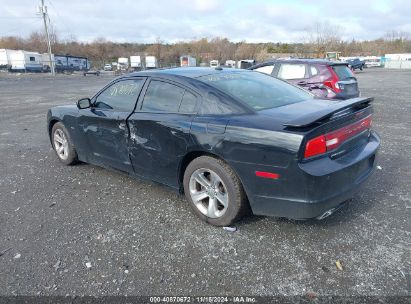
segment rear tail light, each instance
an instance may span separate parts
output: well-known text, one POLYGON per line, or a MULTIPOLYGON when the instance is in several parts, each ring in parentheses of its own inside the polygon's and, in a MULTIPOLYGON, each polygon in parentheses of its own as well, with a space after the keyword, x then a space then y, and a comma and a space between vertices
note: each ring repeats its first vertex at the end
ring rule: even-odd
POLYGON ((307 142, 305 147, 304 158, 309 158, 315 156, 320 155, 338 148, 341 144, 347 140, 364 131, 371 128, 372 120, 372 116, 370 115, 356 122, 339 129, 311 139, 307 142))
POLYGON ((327 151, 326 144, 326 140, 324 135, 322 135, 308 141, 306 145, 304 156, 304 158, 307 158, 325 153, 327 151))
POLYGON ((337 93, 341 92, 341 88, 340 88, 338 83, 339 79, 337 75, 333 69, 329 66, 328 65, 328 69, 331 75, 330 78, 327 79, 322 83, 326 86, 330 88, 335 92, 337 93))

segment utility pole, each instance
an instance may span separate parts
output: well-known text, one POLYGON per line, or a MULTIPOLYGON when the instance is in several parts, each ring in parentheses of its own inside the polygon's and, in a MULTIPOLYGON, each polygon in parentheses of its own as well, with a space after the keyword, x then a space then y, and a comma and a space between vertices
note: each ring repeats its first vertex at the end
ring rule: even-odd
POLYGON ((54 77, 55 75, 55 67, 53 57, 52 59, 51 44, 50 38, 47 21, 48 15, 47 10, 47 6, 45 6, 44 1, 45 0, 41 0, 41 4, 40 11, 43 17, 44 24, 46 36, 48 47, 48 51, 50 63, 51 72, 54 77))

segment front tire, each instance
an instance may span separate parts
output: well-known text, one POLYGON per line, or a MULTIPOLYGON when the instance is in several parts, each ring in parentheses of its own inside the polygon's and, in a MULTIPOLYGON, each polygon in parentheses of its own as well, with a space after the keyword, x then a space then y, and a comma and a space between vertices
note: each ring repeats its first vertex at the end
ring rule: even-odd
POLYGON ((52 144, 55 151, 59 159, 63 164, 68 165, 72 165, 78 162, 78 158, 74 146, 68 133, 65 127, 61 122, 56 122, 53 126, 51 134, 52 144))
POLYGON ((248 209, 248 202, 243 188, 241 182, 235 172, 224 161, 208 156, 202 156, 193 160, 185 170, 183 183, 186 197, 194 211, 201 219, 210 224, 217 226, 226 226, 230 225, 241 218, 245 214, 248 209))

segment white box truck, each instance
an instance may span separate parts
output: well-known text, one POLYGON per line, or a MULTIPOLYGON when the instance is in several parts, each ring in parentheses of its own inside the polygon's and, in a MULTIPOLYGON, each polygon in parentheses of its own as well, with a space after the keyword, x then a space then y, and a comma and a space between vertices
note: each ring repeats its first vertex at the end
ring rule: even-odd
POLYGON ((154 56, 146 56, 145 61, 146 65, 145 68, 148 69, 154 69, 158 67, 157 58, 154 56))
POLYGON ((217 60, 211 60, 210 63, 210 67, 218 67, 219 65, 219 61, 217 60))
POLYGON ((130 56, 130 66, 133 70, 138 71, 136 70, 141 70, 142 68, 141 61, 141 57, 139 56, 130 56))
POLYGON ((226 60, 225 65, 226 66, 228 67, 235 68, 236 62, 233 60, 226 60))
POLYGON ((196 65, 196 58, 189 55, 184 55, 180 57, 180 66, 183 67, 195 67, 196 65))
POLYGON ((123 71, 127 71, 129 67, 129 62, 128 58, 124 57, 120 57, 119 59, 118 57, 117 66, 117 70, 123 71))

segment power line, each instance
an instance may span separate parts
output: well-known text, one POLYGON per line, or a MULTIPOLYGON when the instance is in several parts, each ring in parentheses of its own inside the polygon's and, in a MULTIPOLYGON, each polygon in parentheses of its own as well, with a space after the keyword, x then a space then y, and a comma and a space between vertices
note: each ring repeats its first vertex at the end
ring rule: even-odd
MULTIPOLYGON (((46 1, 48 2, 53 9, 53 10, 56 14, 58 18, 60 26, 62 26, 64 31, 66 32, 66 35, 73 35, 72 31, 70 29, 64 21, 64 18, 60 15, 59 11, 50 0, 46 1)), ((50 22, 53 24, 54 28, 57 28, 57 26, 54 22, 50 22)))
POLYGON ((0 19, 39 19, 39 17, 28 17, 12 16, 0 16, 0 19))

